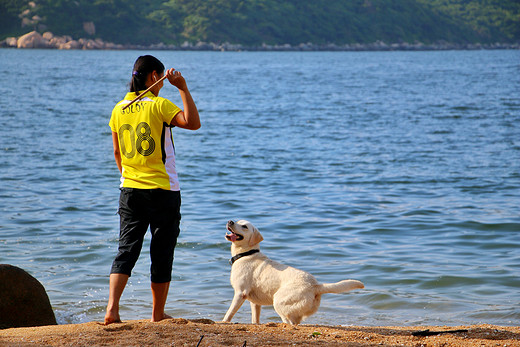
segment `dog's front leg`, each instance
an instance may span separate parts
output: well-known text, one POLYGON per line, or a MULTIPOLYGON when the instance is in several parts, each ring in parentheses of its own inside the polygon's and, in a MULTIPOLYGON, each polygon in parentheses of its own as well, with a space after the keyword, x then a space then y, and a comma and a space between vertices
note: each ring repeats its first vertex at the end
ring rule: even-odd
POLYGON ((232 302, 223 320, 223 322, 230 322, 232 318, 245 301, 247 296, 244 292, 235 291, 234 297, 232 302))
POLYGON ((261 305, 255 304, 252 302, 250 302, 251 307, 252 319, 252 324, 260 324, 260 317, 261 309, 261 305))

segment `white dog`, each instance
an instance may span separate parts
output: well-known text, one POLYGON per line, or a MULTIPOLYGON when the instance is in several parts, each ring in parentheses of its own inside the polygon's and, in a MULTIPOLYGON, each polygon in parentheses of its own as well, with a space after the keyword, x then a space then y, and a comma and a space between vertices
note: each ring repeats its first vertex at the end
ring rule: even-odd
POLYGON ((232 257, 230 261, 232 266, 230 279, 234 292, 234 298, 223 320, 225 322, 229 322, 247 298, 250 302, 252 314, 252 324, 259 324, 261 305, 273 305, 283 322, 297 325, 304 319, 318 311, 322 294, 329 293, 340 293, 364 287, 362 282, 355 280, 345 280, 332 284, 319 284, 314 276, 306 272, 271 260, 259 251, 259 243, 264 239, 258 230, 249 221, 241 220, 237 222, 229 221, 226 226, 230 233, 226 233, 226 239, 232 242, 231 251, 232 257))

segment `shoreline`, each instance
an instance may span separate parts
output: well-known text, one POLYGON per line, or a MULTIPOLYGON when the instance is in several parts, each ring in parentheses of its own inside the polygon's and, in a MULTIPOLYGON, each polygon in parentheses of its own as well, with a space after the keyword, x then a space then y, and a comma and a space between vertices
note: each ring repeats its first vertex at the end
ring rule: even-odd
POLYGON ((373 43, 357 43, 338 45, 333 43, 325 44, 303 43, 296 45, 284 44, 270 45, 266 44, 249 46, 240 44, 224 43, 199 42, 195 43, 185 42, 179 45, 159 43, 150 45, 118 44, 110 42, 104 42, 101 38, 89 39, 82 38, 74 39, 69 35, 57 36, 50 32, 40 33, 33 31, 19 37, 8 37, 0 42, 0 48, 34 49, 85 50, 159 50, 182 51, 224 51, 239 52, 243 51, 266 52, 279 52, 283 51, 292 52, 335 51, 339 52, 360 51, 434 51, 457 50, 520 50, 520 42, 514 43, 453 43, 442 41, 431 44, 425 44, 420 42, 410 43, 405 42, 395 43, 386 43, 382 41, 377 41, 373 43))
POLYGON ((172 318, 154 324, 146 320, 132 320, 105 326, 98 322, 25 328, 15 328, 0 330, 0 345, 5 346, 36 345, 59 346, 97 345, 111 345, 126 346, 130 345, 177 346, 222 346, 317 346, 372 346, 377 345, 424 346, 428 345, 439 346, 520 346, 520 326, 475 325, 451 327, 443 326, 426 326, 392 327, 304 325, 294 326, 282 323, 270 323, 257 325, 233 323, 219 323, 206 319, 189 320, 182 318, 172 318), (429 336, 415 336, 411 333, 428 330, 436 334, 429 336))

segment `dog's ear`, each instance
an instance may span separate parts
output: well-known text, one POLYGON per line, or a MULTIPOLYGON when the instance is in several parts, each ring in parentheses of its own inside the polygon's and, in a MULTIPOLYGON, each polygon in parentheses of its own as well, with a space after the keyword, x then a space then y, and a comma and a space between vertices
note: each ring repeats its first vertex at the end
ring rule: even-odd
POLYGON ((260 233, 256 227, 253 227, 253 233, 250 238, 249 242, 249 246, 253 246, 263 241, 263 237, 260 233))

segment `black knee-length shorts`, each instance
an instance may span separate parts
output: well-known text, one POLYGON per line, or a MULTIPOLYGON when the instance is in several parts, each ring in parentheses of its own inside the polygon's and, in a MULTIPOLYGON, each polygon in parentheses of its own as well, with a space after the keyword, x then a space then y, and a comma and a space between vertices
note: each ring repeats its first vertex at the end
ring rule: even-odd
POLYGON ((181 198, 179 191, 170 191, 159 189, 148 189, 122 188, 119 201, 120 233, 118 253, 112 265, 111 273, 125 274, 130 276, 140 254, 144 238, 149 227, 151 232, 150 252, 151 264, 150 270, 151 274, 151 282, 160 283, 170 282, 175 248, 180 231, 179 227, 181 216, 180 212, 181 198))

